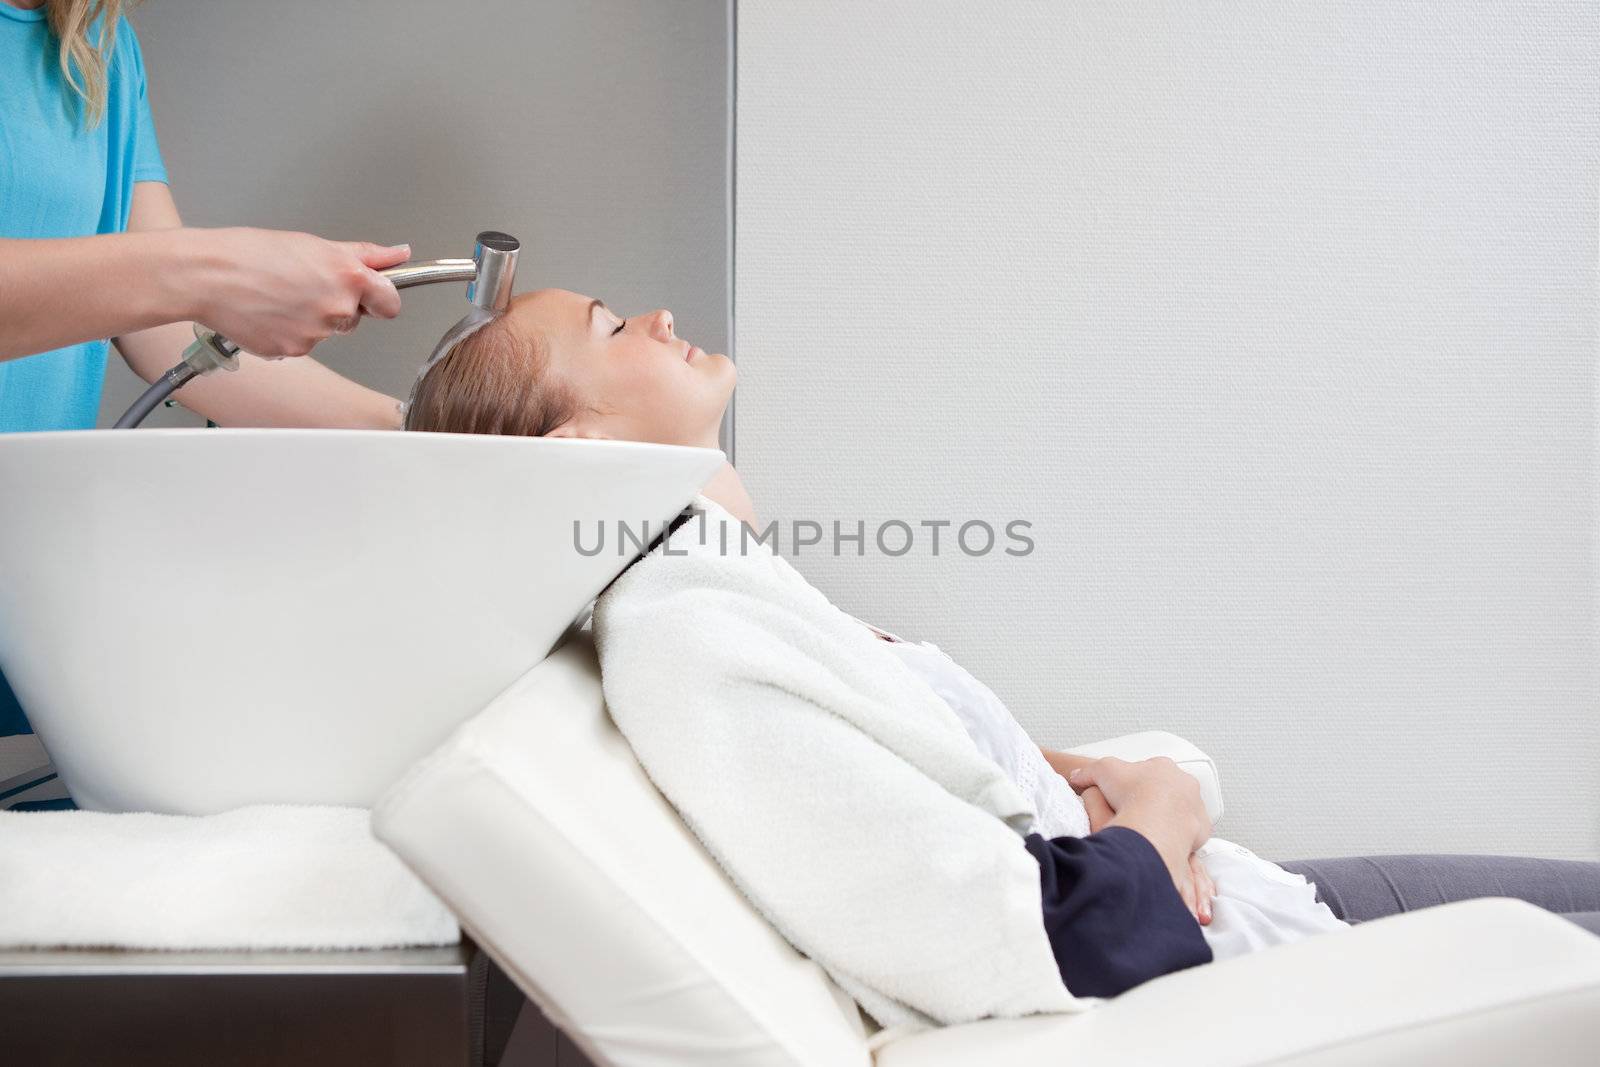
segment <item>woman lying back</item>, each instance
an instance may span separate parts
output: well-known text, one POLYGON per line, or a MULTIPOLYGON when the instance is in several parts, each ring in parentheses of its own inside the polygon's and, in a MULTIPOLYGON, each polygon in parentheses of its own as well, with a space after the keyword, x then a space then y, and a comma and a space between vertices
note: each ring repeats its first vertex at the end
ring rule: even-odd
MULTIPOLYGON (((563 290, 547 289, 516 296, 508 312, 463 340, 420 379, 405 413, 405 430, 621 440, 717 448, 720 425, 737 380, 734 365, 725 355, 709 353, 675 336, 673 315, 664 309, 622 320, 601 301, 563 290)), ((703 490, 742 521, 754 523, 753 505, 730 464, 703 490)))
MULTIPOLYGON (((1196 783, 1169 760, 1094 760, 1038 748, 993 694, 932 645, 907 642, 872 628, 954 711, 975 746, 1002 769, 1036 809, 1034 831, 1021 842, 1039 862, 1046 933, 1068 989, 1077 996, 1111 996, 1151 977, 1212 959, 1342 926, 1315 898, 1312 885, 1236 847, 1199 856, 1211 833, 1196 783), (1224 869, 1229 882, 1220 896, 1214 878, 1224 869)), ((673 315, 663 309, 624 320, 595 299, 562 290, 544 290, 517 297, 509 311, 460 343, 420 379, 404 419, 408 430, 627 440, 714 448, 737 375, 732 362, 675 336, 673 315)), ((731 465, 725 465, 703 492, 741 521, 755 525, 754 506, 731 465)))

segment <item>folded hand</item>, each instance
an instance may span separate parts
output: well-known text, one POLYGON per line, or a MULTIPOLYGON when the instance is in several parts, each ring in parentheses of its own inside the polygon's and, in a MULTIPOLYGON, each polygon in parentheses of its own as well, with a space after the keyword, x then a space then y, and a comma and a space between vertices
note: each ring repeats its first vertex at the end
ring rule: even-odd
MULTIPOLYGON (((1071 760, 1071 785, 1080 792, 1088 817, 1090 832, 1095 833, 1117 820, 1118 812, 1100 785, 1085 783, 1098 778, 1109 778, 1107 784, 1116 792, 1125 809, 1153 792, 1171 794, 1172 800, 1161 805, 1192 814, 1185 790, 1161 790, 1147 787, 1173 784, 1170 777, 1176 769, 1170 760, 1146 761, 1131 764, 1112 760, 1114 766, 1093 768, 1096 762, 1078 757, 1071 760), (1148 788, 1134 789, 1135 783, 1148 788)), ((1178 851, 1151 835, 1149 814, 1122 820, 1125 824, 1152 837, 1185 904, 1201 925, 1209 925, 1212 920, 1212 903, 1217 893, 1215 884, 1191 845, 1187 850, 1187 859, 1180 861, 1178 851)), ((1205 821, 1198 844, 1209 834, 1209 822, 1205 821)), ((1163 817, 1160 821, 1164 826, 1168 820, 1163 817)))

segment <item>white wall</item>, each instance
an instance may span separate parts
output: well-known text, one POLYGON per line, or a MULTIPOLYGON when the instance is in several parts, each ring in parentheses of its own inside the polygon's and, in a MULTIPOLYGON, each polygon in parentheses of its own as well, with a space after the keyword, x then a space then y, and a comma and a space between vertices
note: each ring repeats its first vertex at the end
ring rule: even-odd
POLYGON ((936 641, 992 685, 1039 741, 1057 745, 1155 726, 1188 735, 1220 760, 1230 809, 1220 831, 1275 857, 1410 849, 1600 857, 1600 628, 1597 624, 1597 189, 1600 185, 1600 7, 1591 4, 967 3, 741 2, 738 15, 735 307, 740 370, 739 457, 765 519, 1032 519, 1038 549, 1026 559, 915 551, 898 559, 801 553, 799 566, 844 607, 893 630, 936 641))

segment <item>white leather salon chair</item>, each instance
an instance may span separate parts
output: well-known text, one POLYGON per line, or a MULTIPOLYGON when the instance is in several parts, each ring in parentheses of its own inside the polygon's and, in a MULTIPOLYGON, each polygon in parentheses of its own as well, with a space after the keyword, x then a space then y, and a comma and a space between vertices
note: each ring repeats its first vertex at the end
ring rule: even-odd
MULTIPOLYGON (((1004 1064, 1364 1065, 1387 1064, 1594 1064, 1600 1056, 1600 939, 1528 904, 1496 899, 1465 902, 1384 919, 1312 940, 1165 976, 1083 1014, 991 1021, 875 1041, 856 1006, 815 964, 795 951, 743 899, 649 781, 605 712, 592 645, 580 637, 534 668, 393 787, 374 812, 377 831, 457 912, 464 926, 594 1063, 608 1067, 746 1065, 929 1067, 1004 1064)), ((1090 748, 1131 759, 1170 754, 1201 779, 1214 812, 1221 809, 1214 770, 1205 755, 1171 734, 1142 734, 1090 748)))

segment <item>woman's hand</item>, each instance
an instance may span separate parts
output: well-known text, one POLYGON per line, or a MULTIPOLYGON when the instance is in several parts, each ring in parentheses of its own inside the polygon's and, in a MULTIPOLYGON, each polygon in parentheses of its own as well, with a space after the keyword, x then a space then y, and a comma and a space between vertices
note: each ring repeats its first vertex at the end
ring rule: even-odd
POLYGON ((1081 797, 1088 819, 1090 833, 1096 833, 1111 823, 1116 814, 1098 786, 1090 786, 1082 791, 1081 797))
POLYGON ((1157 849, 1180 895, 1200 923, 1209 924, 1215 886, 1194 852, 1209 838, 1211 828, 1197 782, 1168 758, 1159 757, 1134 763, 1112 758, 1096 759, 1073 768, 1067 776, 1070 786, 1084 797, 1092 832, 1107 826, 1121 825, 1140 833, 1157 849))
POLYGON ((1188 876, 1181 881, 1175 881, 1175 885, 1188 908, 1201 925, 1210 925, 1213 915, 1212 906, 1217 893, 1215 884, 1197 853, 1191 853, 1188 863, 1188 876))
POLYGON ((410 255, 408 246, 385 247, 361 242, 333 242, 309 234, 241 228, 233 229, 172 231, 172 237, 192 243, 194 275, 179 279, 195 300, 191 318, 213 328, 251 353, 266 356, 302 356, 331 334, 351 332, 363 313, 393 319, 400 312, 400 296, 391 282, 377 271, 405 262, 410 255))
POLYGON ((1069 785, 1081 795, 1091 787, 1097 787, 1105 802, 1115 814, 1113 824, 1137 812, 1153 825, 1159 824, 1163 838, 1184 847, 1185 858, 1210 837, 1211 825, 1205 810, 1198 782, 1168 757, 1157 757, 1136 763, 1105 756, 1072 769, 1067 778, 1069 785))

